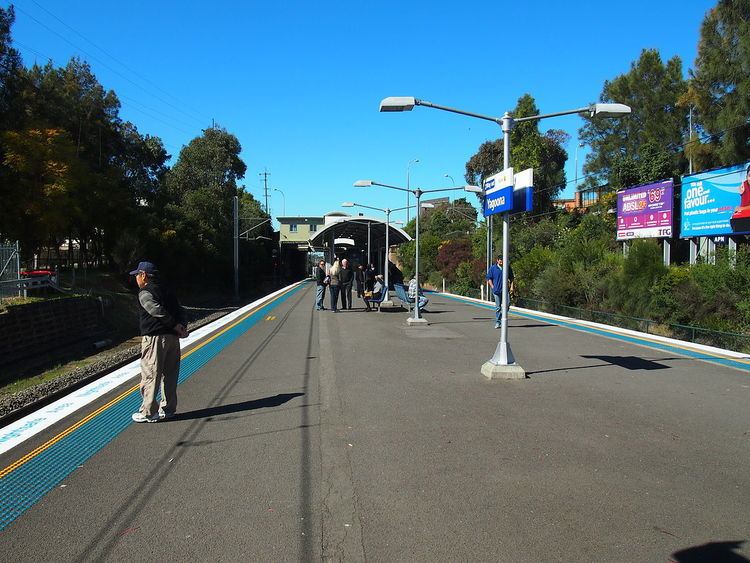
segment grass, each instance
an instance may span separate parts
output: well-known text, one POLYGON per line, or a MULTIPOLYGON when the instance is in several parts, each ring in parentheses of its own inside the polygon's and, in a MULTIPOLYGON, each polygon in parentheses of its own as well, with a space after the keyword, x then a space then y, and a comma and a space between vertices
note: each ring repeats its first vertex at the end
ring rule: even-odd
POLYGON ((140 337, 133 337, 94 355, 73 359, 67 362, 59 363, 40 372, 32 375, 24 374, 19 374, 16 379, 8 383, 5 383, 0 386, 0 396, 9 395, 14 394, 25 389, 56 379, 69 373, 79 368, 84 368, 97 362, 106 356, 120 350, 126 349, 140 343, 140 337))

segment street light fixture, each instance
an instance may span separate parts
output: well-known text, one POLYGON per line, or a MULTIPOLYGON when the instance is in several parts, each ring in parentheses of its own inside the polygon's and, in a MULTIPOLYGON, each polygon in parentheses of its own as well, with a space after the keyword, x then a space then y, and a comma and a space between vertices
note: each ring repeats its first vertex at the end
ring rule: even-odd
MULTIPOLYGON (((443 188, 427 190, 422 190, 418 188, 414 190, 396 186, 381 183, 370 180, 359 180, 354 183, 354 187, 365 187, 378 186, 396 190, 409 192, 415 195, 417 208, 415 229, 416 233, 415 252, 415 276, 418 291, 420 286, 419 281, 419 226, 420 208, 424 205, 424 207, 433 206, 433 204, 421 204, 421 198, 422 194, 427 193, 462 190, 475 193, 483 191, 478 186, 466 186, 451 188, 443 188)), ((425 325, 429 324, 426 319, 420 316, 418 304, 418 294, 415 300, 414 316, 407 319, 407 324, 425 325)))
MULTIPOLYGON (((414 107, 419 105, 494 122, 503 128, 503 170, 510 168, 510 133, 515 123, 540 120, 552 117, 575 114, 582 114, 592 118, 597 116, 613 118, 631 114, 631 108, 625 104, 613 103, 597 103, 571 110, 540 115, 513 118, 508 111, 501 117, 485 115, 440 105, 412 97, 387 97, 382 100, 379 108, 381 112, 411 111, 414 107)), ((510 266, 509 253, 509 212, 503 212, 503 254, 504 262, 502 279, 501 326, 500 340, 492 358, 482 366, 482 373, 489 378, 509 378, 516 379, 525 377, 525 371, 515 361, 507 339, 508 271, 510 266)))
POLYGON ((283 215, 286 216, 285 207, 285 195, 283 191, 277 188, 273 188, 273 191, 279 192, 282 196, 283 206, 283 215))

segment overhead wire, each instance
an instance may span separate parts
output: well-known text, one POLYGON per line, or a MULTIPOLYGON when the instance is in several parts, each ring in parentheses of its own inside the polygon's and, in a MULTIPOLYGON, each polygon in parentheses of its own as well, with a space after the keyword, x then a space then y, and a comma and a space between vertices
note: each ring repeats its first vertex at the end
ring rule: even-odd
POLYGON ((193 117, 203 121, 208 119, 201 113, 185 104, 170 93, 164 90, 146 77, 136 71, 103 48, 85 36, 35 0, 30 0, 38 7, 81 38, 127 70, 157 90, 179 102, 194 114, 193 117))
POLYGON ((96 61, 104 67, 136 87, 175 110, 198 122, 200 121, 183 110, 153 92, 151 92, 139 84, 112 67, 108 64, 80 47, 58 32, 36 18, 21 8, 17 7, 18 11, 22 13, 39 25, 63 40, 70 45, 88 57, 96 61))
MULTIPOLYGON (((167 120, 174 119, 170 116, 158 115, 154 115, 144 110, 149 110, 159 115, 159 111, 145 106, 138 107, 140 104, 129 97, 117 93, 118 100, 127 99, 132 100, 126 103, 122 103, 120 105, 143 114, 170 127, 187 135, 193 135, 193 133, 182 128, 167 120)), ((53 60, 51 57, 39 51, 32 47, 13 39, 13 44, 18 46, 25 50, 33 53, 38 56, 49 60, 53 60)), ((178 152, 181 148, 174 145, 165 143, 162 138, 162 143, 165 147, 178 152)), ((181 122, 177 122, 183 125, 190 126, 181 122)))

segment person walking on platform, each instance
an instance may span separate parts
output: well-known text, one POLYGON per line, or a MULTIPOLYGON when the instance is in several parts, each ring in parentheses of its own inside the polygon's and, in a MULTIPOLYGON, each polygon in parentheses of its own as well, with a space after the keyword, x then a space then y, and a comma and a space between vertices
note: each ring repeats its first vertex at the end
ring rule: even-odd
MULTIPOLYGON (((498 255, 496 263, 489 268, 486 278, 489 284, 492 289, 496 306, 496 318, 495 329, 501 328, 502 308, 502 292, 503 260, 502 255, 498 255)), ((514 285, 514 275, 511 267, 509 265, 508 276, 508 289, 509 293, 507 303, 508 310, 510 306, 510 293, 513 293, 514 285)))
POLYGON ((329 276, 331 309, 333 313, 338 313, 337 305, 340 288, 340 281, 339 276, 341 269, 338 258, 336 258, 329 270, 329 276))
POLYGON ((138 412, 133 413, 132 418, 137 423, 153 422, 174 417, 177 406, 177 382, 180 364, 180 338, 187 337, 186 320, 184 311, 173 292, 161 283, 158 269, 153 263, 146 261, 139 263, 136 269, 129 273, 135 277, 139 289, 138 302, 140 313, 140 333, 142 337, 141 352, 141 377, 140 388, 142 403, 138 412), (156 396, 159 389, 161 393, 161 404, 157 403, 156 396))
POLYGON ((340 290, 341 294, 342 309, 352 309, 352 288, 354 273, 349 267, 349 263, 347 259, 343 259, 341 263, 341 269, 339 273, 340 290))
POLYGON ((326 264, 324 260, 320 260, 316 269, 316 293, 315 310, 325 310, 323 303, 325 294, 325 290, 327 282, 327 275, 325 269, 326 264))

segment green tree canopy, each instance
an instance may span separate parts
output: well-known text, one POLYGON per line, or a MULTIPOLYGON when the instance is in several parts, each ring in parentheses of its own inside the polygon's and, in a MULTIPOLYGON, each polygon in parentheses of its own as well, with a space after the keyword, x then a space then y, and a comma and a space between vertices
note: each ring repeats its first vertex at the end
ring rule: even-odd
POLYGON ((241 145, 235 136, 217 126, 205 130, 182 149, 176 163, 166 176, 171 202, 168 207, 177 231, 186 235, 195 241, 197 251, 203 259, 200 263, 202 268, 219 267, 227 268, 231 261, 231 252, 233 197, 238 194, 237 181, 244 176, 247 167, 239 156, 241 145))
POLYGON ((738 163, 750 158, 750 2, 746 0, 719 0, 718 4, 708 12, 702 24, 697 56, 690 86, 690 94, 686 101, 695 105, 699 132, 708 137, 705 143, 691 148, 698 159, 700 168, 738 163))
MULTIPOLYGON (((563 147, 567 140, 567 134, 558 130, 549 130, 544 134, 540 133, 537 120, 517 124, 511 132, 511 163, 514 169, 518 171, 528 168, 534 168, 534 212, 546 212, 552 208, 552 201, 564 187, 565 183, 564 165, 567 160, 567 154, 563 147)), ((484 179, 502 170, 503 166, 503 139, 488 141, 480 146, 478 152, 467 161, 465 179, 469 184, 480 185, 484 179)), ((540 114, 532 96, 525 94, 519 99, 516 107, 512 113, 513 117, 525 117, 540 114)))
POLYGON ((630 71, 605 82, 600 98, 600 102, 613 102, 627 104, 632 110, 630 116, 618 119, 587 118, 587 122, 579 131, 580 139, 590 147, 591 151, 587 156, 583 171, 593 175, 586 182, 589 186, 598 185, 608 180, 609 173, 618 157, 626 156, 632 159, 645 158, 646 154, 641 154, 644 146, 650 146, 649 155, 653 155, 655 146, 671 155, 673 172, 668 176, 676 175, 685 170, 685 162, 679 147, 683 144, 687 127, 687 111, 677 103, 688 87, 682 75, 682 64, 680 58, 675 56, 664 64, 658 51, 654 49, 644 49, 638 60, 631 64, 630 71))

